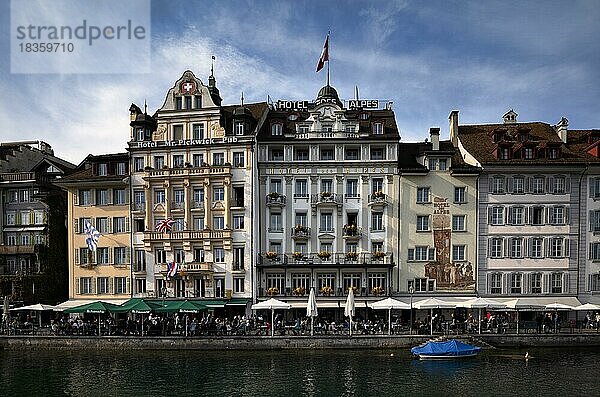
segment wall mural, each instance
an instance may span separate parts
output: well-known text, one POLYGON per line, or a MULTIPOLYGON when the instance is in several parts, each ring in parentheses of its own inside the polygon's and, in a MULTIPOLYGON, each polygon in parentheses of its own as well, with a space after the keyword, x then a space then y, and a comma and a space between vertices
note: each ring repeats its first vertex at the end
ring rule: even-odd
POLYGON ((436 279, 436 291, 475 291, 475 284, 473 268, 471 262, 462 262, 452 263, 451 258, 451 252, 452 246, 451 242, 452 228, 450 210, 450 205, 447 198, 434 197, 434 211, 432 217, 432 223, 434 246, 436 254, 436 261, 425 264, 424 276, 430 279, 436 279))

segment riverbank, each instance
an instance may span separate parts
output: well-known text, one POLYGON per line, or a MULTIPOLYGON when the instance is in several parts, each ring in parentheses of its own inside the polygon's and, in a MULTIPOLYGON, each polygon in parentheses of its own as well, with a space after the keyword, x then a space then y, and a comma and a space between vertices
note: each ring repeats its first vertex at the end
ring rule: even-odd
MULTIPOLYGON (((431 336, 404 335, 400 336, 341 336, 292 336, 280 336, 272 337, 262 336, 242 337, 238 336, 224 337, 143 337, 105 336, 101 337, 87 336, 0 336, 0 349, 9 350, 31 349, 36 350, 148 350, 256 350, 321 349, 384 349, 407 348, 426 342, 431 336)), ((600 346, 600 334, 595 333, 587 334, 532 334, 518 335, 514 334, 502 335, 461 335, 457 338, 479 345, 487 345, 499 348, 528 347, 600 346)))

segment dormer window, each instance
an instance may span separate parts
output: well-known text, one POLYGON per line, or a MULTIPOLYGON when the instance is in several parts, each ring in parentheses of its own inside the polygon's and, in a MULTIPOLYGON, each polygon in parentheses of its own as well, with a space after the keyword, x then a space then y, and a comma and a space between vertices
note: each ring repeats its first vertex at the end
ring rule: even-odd
POLYGON ((235 135, 244 135, 245 127, 244 123, 242 122, 236 122, 235 125, 235 135))
POLYGON ((354 125, 346 125, 345 128, 345 132, 349 133, 353 133, 357 130, 356 129, 354 125))
POLYGON ((195 95, 195 108, 198 109, 202 108, 202 97, 199 95, 195 95))
POLYGON ((183 125, 174 125, 173 128, 173 140, 182 140, 183 138, 183 125))
POLYGON ((309 127, 307 126, 299 126, 298 129, 298 133, 303 134, 307 134, 309 131, 309 127))
POLYGON ((178 110, 182 110, 183 106, 183 98, 180 96, 179 96, 175 98, 175 109, 178 110))
POLYGON ((383 123, 379 122, 376 122, 372 124, 372 131, 373 135, 382 135, 383 133, 383 123))
POLYGON ((533 152, 534 154, 533 148, 524 148, 522 153, 523 159, 525 159, 530 160, 528 159, 533 159, 533 152))
POLYGON ((102 163, 98 164, 98 175, 101 176, 107 176, 108 174, 108 165, 105 163, 102 163))
POLYGON ((520 132, 518 135, 518 138, 519 142, 524 142, 528 140, 528 133, 524 132, 520 132))
POLYGON ((369 118, 369 114, 367 113, 361 113, 360 116, 360 120, 368 120, 369 118))
POLYGON ((504 132, 496 132, 495 134, 494 132, 493 139, 496 144, 497 143, 503 140, 504 136, 504 132))
POLYGON ((275 123, 271 125, 271 135, 274 136, 281 136, 282 134, 283 127, 281 123, 275 123))
POLYGON ((556 148, 549 148, 548 151, 548 159, 558 159, 560 156, 560 149, 556 148))
POLYGON ((190 110, 188 109, 192 109, 192 96, 185 96, 185 109, 190 110))
POLYGON ((126 165, 124 162, 121 162, 117 163, 117 175, 126 175, 127 171, 126 170, 126 165))
POLYGON ((438 168, 440 171, 444 171, 447 170, 447 160, 445 159, 439 159, 438 164, 438 168))
POLYGON ((510 149, 507 147, 502 147, 498 149, 499 151, 499 159, 506 160, 510 159, 510 149))

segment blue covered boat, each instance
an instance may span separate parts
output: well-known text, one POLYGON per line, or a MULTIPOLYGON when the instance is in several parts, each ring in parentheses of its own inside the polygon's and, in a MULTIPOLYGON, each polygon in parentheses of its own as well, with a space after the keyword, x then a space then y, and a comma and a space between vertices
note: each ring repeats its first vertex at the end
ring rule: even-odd
POLYGON ((448 359, 472 357, 477 355, 481 351, 480 347, 470 345, 457 340, 453 339, 443 342, 438 342, 430 341, 423 345, 411 348, 411 353, 416 356, 418 356, 421 360, 430 359, 448 359))

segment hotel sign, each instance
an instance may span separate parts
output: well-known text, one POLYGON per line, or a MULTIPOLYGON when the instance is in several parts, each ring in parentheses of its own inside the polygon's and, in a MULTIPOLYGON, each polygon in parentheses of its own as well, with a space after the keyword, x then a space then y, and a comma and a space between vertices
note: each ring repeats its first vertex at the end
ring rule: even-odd
POLYGON ((129 144, 131 148, 150 148, 167 147, 190 146, 195 146, 202 145, 207 146, 214 145, 235 143, 239 141, 237 137, 223 137, 221 138, 191 139, 187 140, 177 140, 155 141, 146 141, 130 142, 129 144))
POLYGON ((308 100, 301 101, 279 100, 278 100, 275 105, 276 109, 279 110, 286 110, 291 111, 293 110, 304 111, 308 110, 309 104, 308 100))
POLYGON ((360 100, 356 99, 354 100, 349 100, 348 103, 348 108, 351 109, 378 109, 379 107, 379 100, 360 100))

